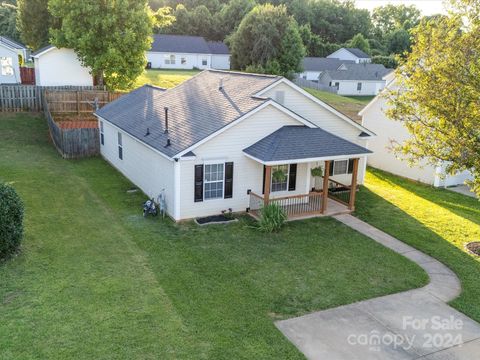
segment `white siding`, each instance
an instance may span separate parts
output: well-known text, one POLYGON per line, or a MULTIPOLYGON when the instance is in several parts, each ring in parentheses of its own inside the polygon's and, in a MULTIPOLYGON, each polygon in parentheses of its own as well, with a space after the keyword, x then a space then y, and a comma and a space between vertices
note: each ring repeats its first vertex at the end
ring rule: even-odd
POLYGON ((304 71, 304 72, 299 74, 298 76, 301 78, 312 81, 318 81, 321 73, 320 71, 304 71))
POLYGON ((354 80, 332 80, 333 83, 338 82, 339 86, 337 94, 340 95, 365 96, 377 95, 385 86, 385 80, 376 81, 354 80), (362 83, 361 90, 357 90, 358 83, 362 83))
POLYGON ((104 145, 101 145, 101 155, 138 187, 149 197, 154 197, 156 200, 162 189, 165 189, 167 206, 167 211, 170 216, 174 217, 174 163, 133 138, 128 134, 118 129, 104 120, 104 145), (119 130, 122 134, 123 152, 123 160, 120 160, 118 154, 118 144, 117 140, 119 130))
POLYGON ((368 63, 372 62, 370 58, 359 58, 353 54, 349 51, 343 48, 342 48, 327 56, 327 58, 334 58, 342 60, 352 60, 358 63, 366 62, 368 63))
MULTIPOLYGON (((275 99, 275 91, 284 91, 284 106, 298 114, 321 128, 347 140, 367 148, 366 140, 358 137, 362 131, 348 123, 333 113, 324 108, 320 105, 286 84, 281 83, 271 89, 263 95, 275 99)), ((366 158, 361 158, 359 164, 358 183, 363 184, 365 172, 364 170, 366 158)), ((335 180, 342 182, 349 181, 350 178, 338 178, 335 180)))
MULTIPOLYGON (((240 123, 195 149, 193 151, 196 155, 196 159, 189 161, 180 161, 181 171, 180 205, 182 219, 216 214, 231 207, 235 211, 244 211, 249 205, 249 196, 246 191, 250 189, 257 194, 262 194, 263 184, 263 165, 245 156, 242 150, 285 125, 299 125, 300 123, 273 107, 268 106, 240 123), (233 195, 231 199, 219 199, 205 200, 201 202, 194 202, 194 164, 203 164, 203 162, 217 159, 219 163, 234 162, 233 195)), ((294 191, 276 192, 272 193, 272 197, 307 193, 307 164, 298 164, 296 190, 294 191)))
POLYGON ((152 68, 177 69, 191 69, 195 68, 202 69, 207 69, 211 67, 212 56, 208 54, 175 53, 155 52, 150 51, 146 53, 147 61, 151 63, 152 68), (175 64, 165 64, 165 59, 171 55, 175 55, 175 64), (207 65, 203 65, 202 60, 207 60, 207 65), (185 63, 183 65, 181 62, 182 57, 185 59, 185 63))
POLYGON ((213 69, 228 70, 230 69, 230 55, 220 54, 215 54, 211 55, 211 66, 213 69))
POLYGON ((1 68, 0 69, 0 84, 13 84, 21 82, 19 65, 17 52, 1 44, 0 45, 0 58, 2 57, 11 58, 13 70, 13 75, 2 75, 1 68))
POLYGON ((74 51, 70 49, 53 49, 34 59, 36 80, 36 84, 42 86, 93 86, 93 78, 88 69, 82 65, 74 51))

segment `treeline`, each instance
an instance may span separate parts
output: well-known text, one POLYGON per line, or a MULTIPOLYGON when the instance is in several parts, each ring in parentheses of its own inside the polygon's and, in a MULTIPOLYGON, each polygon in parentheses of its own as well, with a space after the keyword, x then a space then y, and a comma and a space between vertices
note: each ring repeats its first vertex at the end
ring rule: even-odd
POLYGON ((358 47, 374 57, 377 62, 381 62, 390 67, 395 65, 394 56, 408 52, 411 46, 409 30, 418 24, 421 18, 420 12, 415 6, 395 5, 388 5, 377 8, 370 14, 368 10, 355 8, 353 1, 324 0, 199 0, 152 0, 149 5, 155 10, 176 19, 164 27, 157 27, 154 31, 162 33, 198 35, 203 36, 211 40, 228 41, 243 19, 256 5, 270 3, 277 6, 284 5, 288 14, 295 20, 308 56, 325 56, 343 46, 358 47))

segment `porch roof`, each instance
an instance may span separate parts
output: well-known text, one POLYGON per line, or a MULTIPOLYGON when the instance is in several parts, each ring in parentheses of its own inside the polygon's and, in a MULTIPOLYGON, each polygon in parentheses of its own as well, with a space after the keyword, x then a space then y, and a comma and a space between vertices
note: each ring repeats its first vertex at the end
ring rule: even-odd
POLYGON ((304 126, 284 126, 276 131, 243 150, 246 155, 251 158, 266 165, 271 165, 291 163, 298 163, 315 161, 353 158, 370 154, 372 151, 339 137, 320 128, 311 128, 304 126))

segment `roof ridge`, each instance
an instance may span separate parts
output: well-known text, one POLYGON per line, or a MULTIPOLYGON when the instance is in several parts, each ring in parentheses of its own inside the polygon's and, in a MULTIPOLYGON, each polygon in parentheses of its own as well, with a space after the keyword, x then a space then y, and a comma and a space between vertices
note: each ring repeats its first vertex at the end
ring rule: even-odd
POLYGON ((216 69, 207 69, 203 71, 205 71, 234 74, 245 75, 261 77, 274 78, 283 78, 283 77, 279 75, 267 74, 251 73, 239 71, 224 70, 216 69))

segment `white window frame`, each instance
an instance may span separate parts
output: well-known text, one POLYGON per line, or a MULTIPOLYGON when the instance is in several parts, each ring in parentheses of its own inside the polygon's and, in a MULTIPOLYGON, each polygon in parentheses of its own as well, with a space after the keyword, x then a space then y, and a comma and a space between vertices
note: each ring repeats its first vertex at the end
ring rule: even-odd
POLYGON ((176 61, 176 57, 175 54, 168 54, 164 55, 164 63, 167 65, 175 65, 176 61))
POLYGON ((103 145, 104 145, 104 125, 103 121, 98 122, 100 123, 100 144, 103 145))
POLYGON ((2 76, 14 76, 13 59, 12 57, 8 57, 4 56, 5 57, 0 57, 0 61, 1 73, 2 76))
POLYGON ((203 164, 204 169, 203 170, 203 197, 205 201, 222 199, 224 198, 225 182, 225 162, 213 161, 208 161, 203 164), (221 165, 222 167, 222 171, 223 175, 221 180, 207 180, 207 175, 206 166, 217 165, 217 166, 221 165), (206 186, 208 182, 208 184, 215 183, 221 183, 221 196, 211 197, 207 197, 206 186))
POLYGON ((208 66, 208 58, 204 57, 206 58, 202 58, 201 62, 202 60, 202 66, 208 66))
POLYGON ((362 90, 362 86, 363 86, 362 82, 358 82, 357 85, 357 91, 361 91, 362 90))
POLYGON ((123 160, 124 156, 123 145, 123 138, 122 133, 118 132, 117 138, 118 148, 118 158, 121 160, 123 160))
POLYGON ((270 191, 273 192, 279 192, 288 191, 289 178, 290 170, 290 164, 281 164, 279 165, 273 165, 271 169, 270 184, 270 191), (273 173, 281 166, 287 166, 286 177, 286 184, 285 189, 274 190, 273 187, 273 173))

